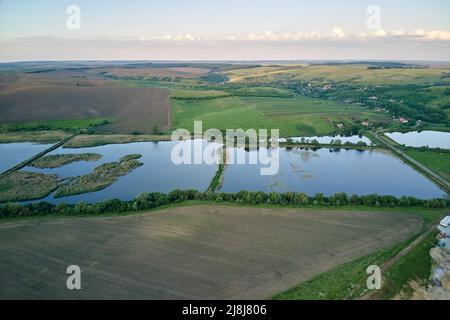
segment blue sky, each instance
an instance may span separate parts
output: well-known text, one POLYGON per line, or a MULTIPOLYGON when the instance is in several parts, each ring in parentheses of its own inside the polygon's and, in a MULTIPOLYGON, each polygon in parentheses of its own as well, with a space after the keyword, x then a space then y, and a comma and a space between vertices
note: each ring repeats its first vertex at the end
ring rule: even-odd
POLYGON ((231 53, 224 54, 223 49, 240 52, 236 59, 261 59, 261 50, 269 49, 267 59, 311 58, 322 52, 320 58, 399 58, 402 54, 411 59, 425 58, 434 59, 444 59, 449 56, 450 28, 450 1, 442 0, 370 0, 324 0, 318 1, 286 0, 226 0, 167 0, 163 1, 125 0, 108 1, 102 0, 0 0, 0 45, 4 52, 0 54, 0 60, 34 59, 29 50, 35 53, 35 58, 64 59, 77 58, 76 52, 52 52, 59 48, 55 38, 66 47, 76 46, 73 42, 79 42, 78 59, 87 59, 90 53, 93 59, 126 59, 128 54, 134 58, 164 59, 178 57, 171 50, 177 49, 179 59, 227 59, 231 53), (374 4, 381 8, 381 29, 375 38, 374 31, 366 28, 367 7, 374 4), (67 16, 66 9, 72 3, 81 8, 81 28, 77 30, 67 30, 66 25, 67 16), (394 55, 391 51, 395 42, 400 43, 398 49, 405 48, 394 55), (109 53, 104 50, 105 40, 112 48, 109 53), (48 41, 48 46, 39 45, 38 39, 48 41), (125 42, 137 40, 148 41, 144 44, 125 42), (383 57, 383 47, 387 48, 383 57))

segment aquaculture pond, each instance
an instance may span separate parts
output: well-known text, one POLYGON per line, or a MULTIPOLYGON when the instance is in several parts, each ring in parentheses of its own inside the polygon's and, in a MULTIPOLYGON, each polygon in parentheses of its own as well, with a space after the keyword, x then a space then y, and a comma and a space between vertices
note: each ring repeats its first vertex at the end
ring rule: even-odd
POLYGON ((402 145, 413 147, 422 147, 427 146, 433 148, 450 149, 450 132, 430 131, 423 131, 419 132, 415 131, 415 132, 402 133, 400 132, 386 133, 386 137, 387 136, 396 142, 402 145))
MULTIPOLYGON (((359 151, 355 150, 331 150, 327 148, 312 150, 293 148, 263 149, 248 152, 240 148, 227 149, 227 156, 233 151, 244 157, 247 164, 227 164, 223 174, 223 184, 220 191, 229 192, 237 192, 241 190, 256 190, 268 192, 276 191, 281 192, 289 191, 304 192, 310 195, 320 192, 328 195, 338 192, 361 195, 375 193, 393 195, 399 197, 405 195, 426 199, 445 196, 445 192, 440 189, 428 179, 389 153, 378 150, 359 151), (248 164, 251 157, 260 157, 262 150, 279 154, 279 168, 274 175, 261 175, 261 168, 269 165, 248 164)), ((75 203, 80 201, 93 202, 116 198, 123 200, 130 200, 144 192, 159 192, 166 193, 176 189, 192 189, 206 191, 218 168, 217 164, 212 162, 217 156, 214 152, 207 157, 210 163, 177 165, 172 159, 172 149, 180 142, 141 142, 143 143, 115 144, 86 148, 71 149, 61 148, 53 151, 48 155, 65 154, 97 153, 102 156, 100 160, 75 162, 53 169, 40 169, 28 167, 21 170, 51 174, 56 174, 62 179, 90 174, 98 166, 105 163, 116 162, 125 155, 140 154, 143 165, 120 177, 115 182, 103 189, 98 191, 54 199, 52 194, 39 201, 75 203)), ((10 148, 6 155, 11 159, 5 167, 10 167, 43 150, 47 146, 40 146, 37 150, 34 144, 21 144, 21 148, 10 148)), ((222 147, 218 144, 201 141, 199 145, 214 150, 222 147)), ((181 142, 185 145, 192 142, 181 142)))
POLYGON ((143 143, 115 144, 86 148, 70 149, 60 148, 49 153, 49 155, 56 154, 79 153, 97 153, 102 156, 101 160, 89 162, 82 161, 73 163, 54 169, 40 169, 29 167, 22 169, 27 171, 56 174, 63 178, 89 174, 96 167, 104 163, 118 161, 121 157, 131 154, 139 154, 143 157, 139 159, 144 165, 121 177, 113 184, 102 190, 94 192, 54 199, 52 195, 40 200, 55 203, 61 202, 72 203, 82 201, 91 203, 114 198, 124 200, 130 200, 144 192, 159 192, 166 193, 176 189, 195 189, 204 192, 208 187, 217 169, 217 164, 177 165, 172 162, 171 155, 173 146, 180 142, 144 142, 143 143))
POLYGON ((10 143, 0 144, 0 172, 7 170, 22 162, 31 158, 35 155, 51 147, 51 145, 47 144, 38 144, 26 142, 24 143, 10 143))
MULTIPOLYGON (((310 195, 321 193, 328 195, 338 192, 344 192, 350 194, 364 195, 376 193, 381 195, 412 196, 425 199, 446 196, 444 192, 429 180, 404 163, 387 152, 371 150, 364 151, 350 150, 342 150, 338 151, 325 148, 315 151, 296 148, 288 149, 279 147, 279 170, 277 174, 270 176, 261 175, 261 165, 247 165, 230 164, 225 168, 221 192, 237 192, 241 190, 248 190, 270 192, 274 191, 279 192, 291 191, 304 192, 310 195)), ((247 158, 257 156, 257 151, 247 152, 243 149, 234 149, 236 153, 244 153, 247 158)))

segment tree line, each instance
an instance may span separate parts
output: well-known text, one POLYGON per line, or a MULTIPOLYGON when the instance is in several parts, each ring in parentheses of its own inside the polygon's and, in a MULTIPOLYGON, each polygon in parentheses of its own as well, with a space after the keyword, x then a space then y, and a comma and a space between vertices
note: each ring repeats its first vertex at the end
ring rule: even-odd
POLYGON ((181 202, 194 200, 221 203, 231 203, 251 205, 285 205, 302 207, 303 206, 346 206, 391 207, 413 207, 436 208, 447 208, 450 204, 450 199, 433 199, 425 200, 407 196, 397 198, 393 196, 372 194, 363 196, 353 195, 349 196, 345 193, 337 193, 328 197, 322 193, 318 193, 314 196, 309 196, 305 193, 291 192, 278 193, 274 192, 270 193, 246 191, 242 191, 235 193, 215 193, 211 191, 201 192, 194 190, 175 190, 167 194, 159 193, 144 193, 130 201, 125 201, 114 199, 91 204, 80 202, 76 204, 52 204, 45 202, 24 204, 12 203, 6 203, 0 206, 0 217, 19 217, 52 215, 95 215, 143 211, 181 202))

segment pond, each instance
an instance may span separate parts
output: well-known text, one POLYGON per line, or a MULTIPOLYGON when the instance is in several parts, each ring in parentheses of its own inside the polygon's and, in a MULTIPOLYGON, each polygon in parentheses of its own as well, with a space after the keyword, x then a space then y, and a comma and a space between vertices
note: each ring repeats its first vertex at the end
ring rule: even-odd
POLYGON ((401 145, 404 145, 412 147, 423 147, 427 146, 433 148, 450 149, 450 132, 430 131, 422 131, 420 132, 417 131, 413 132, 404 133, 398 132, 388 133, 384 134, 401 145))
MULTIPOLYGON (((397 197, 407 195, 425 199, 445 196, 445 192, 440 189, 429 180, 390 154, 382 151, 365 151, 349 150, 331 151, 327 149, 321 149, 314 151, 295 148, 291 149, 279 148, 279 160, 280 165, 278 174, 271 176, 260 176, 260 165, 238 165, 234 164, 228 165, 224 173, 224 179, 221 191, 226 192, 238 192, 242 190, 246 190, 270 192, 274 191, 279 192, 291 191, 302 192, 312 195, 320 192, 329 195, 339 192, 361 195, 377 193, 381 195, 393 195, 397 197)), ((251 151, 246 156, 250 156, 257 151, 251 151)), ((246 152, 241 149, 235 152, 246 152)))
MULTIPOLYGON (((310 141, 316 140, 321 144, 330 144, 332 140, 340 140, 342 144, 346 143, 347 142, 354 144, 358 143, 359 142, 364 142, 368 145, 372 144, 371 143, 371 141, 367 138, 368 137, 355 135, 351 136, 342 136, 338 135, 336 136, 327 136, 299 137, 291 137, 288 139, 292 139, 295 142, 299 142, 303 139, 307 142, 312 142, 310 141)), ((279 142, 286 142, 287 138, 281 138, 280 137, 279 142)))
MULTIPOLYGON (((223 186, 220 191, 235 192, 246 190, 271 192, 275 191, 282 192, 289 191, 304 192, 311 196, 319 192, 329 195, 338 192, 362 195, 375 193, 393 195, 399 197, 405 195, 426 199, 446 196, 445 193, 429 180, 404 163, 387 152, 376 150, 359 151, 355 150, 332 150, 324 148, 315 151, 297 148, 278 148, 280 164, 278 173, 272 176, 260 176, 261 165, 227 165, 224 174, 223 186)), ((122 157, 129 154, 141 154, 144 165, 121 177, 113 184, 100 191, 55 199, 52 195, 38 201, 75 203, 80 201, 93 202, 116 198, 123 200, 130 200, 144 192, 158 192, 167 193, 175 189, 194 189, 205 192, 217 170, 217 164, 177 165, 171 161, 172 148, 179 142, 140 142, 142 143, 116 144, 86 148, 74 149, 59 148, 49 154, 84 153, 97 153, 103 155, 100 160, 92 162, 78 162, 54 169, 39 169, 27 167, 22 170, 37 172, 58 174, 62 178, 88 174, 96 167, 103 163, 117 161, 122 157)), ((8 162, 4 167, 11 167, 45 149, 46 145, 21 144, 15 148, 11 144, 7 150, 8 162)), ((243 153, 244 157, 257 156, 257 151, 246 152, 244 149, 232 148, 237 152, 243 153)), ((203 146, 212 144, 202 141, 203 146)), ((221 146, 214 143, 216 149, 221 146)))
POLYGON ((142 154, 140 161, 145 164, 124 176, 120 177, 117 182, 100 191, 55 199, 52 195, 40 200, 55 203, 61 202, 72 203, 82 201, 91 203, 114 198, 125 200, 130 200, 144 192, 158 192, 167 193, 175 189, 195 189, 204 192, 208 187, 217 169, 217 164, 209 165, 205 164, 197 165, 175 165, 171 160, 172 147, 179 142, 145 142, 141 143, 117 144, 86 148, 72 149, 59 148, 48 154, 87 153, 97 153, 102 155, 102 159, 92 162, 78 162, 54 169, 39 169, 27 167, 22 170, 37 172, 57 174, 62 177, 68 177, 88 174, 96 167, 103 163, 117 161, 122 157, 129 154, 142 154))
POLYGON ((53 145, 49 144, 38 144, 26 142, 24 143, 10 143, 0 144, 0 172, 5 171, 21 163, 22 162, 31 158, 35 155, 47 149, 53 145))

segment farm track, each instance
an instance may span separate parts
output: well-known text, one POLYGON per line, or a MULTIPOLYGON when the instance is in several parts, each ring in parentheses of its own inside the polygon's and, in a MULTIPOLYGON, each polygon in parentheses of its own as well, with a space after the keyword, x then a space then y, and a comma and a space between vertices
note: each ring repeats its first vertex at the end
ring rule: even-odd
MULTIPOLYGON (((381 267, 382 273, 386 272, 391 267, 418 245, 432 233, 436 230, 436 222, 433 222, 428 225, 425 231, 421 234, 413 241, 409 244, 401 251, 396 255, 384 263, 381 267)), ((371 291, 366 295, 361 298, 361 300, 372 300, 377 293, 376 291, 371 291)), ((446 216, 444 214, 439 221, 446 216)))

